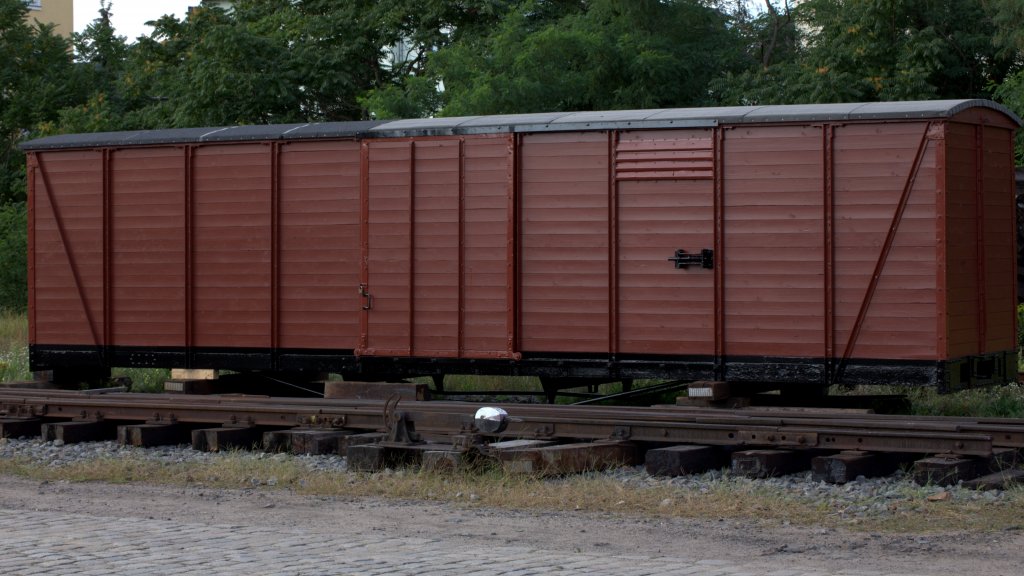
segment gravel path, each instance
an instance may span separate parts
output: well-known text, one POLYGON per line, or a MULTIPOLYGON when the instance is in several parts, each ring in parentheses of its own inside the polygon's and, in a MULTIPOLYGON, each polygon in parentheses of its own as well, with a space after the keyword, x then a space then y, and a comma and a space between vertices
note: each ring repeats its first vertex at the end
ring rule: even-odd
MULTIPOLYGON (((621 573, 610 569, 613 560, 636 556, 651 561, 646 565, 665 567, 644 574, 776 574, 780 576, 927 574, 1017 575, 1024 564, 1024 532, 1016 529, 985 533, 881 534, 835 528, 792 526, 785 522, 753 522, 743 519, 638 517, 580 511, 536 512, 471 507, 461 502, 424 502, 294 494, 291 490, 263 490, 255 487, 275 484, 277 479, 252 477, 246 489, 216 489, 199 485, 177 486, 57 482, 0 476, 0 529, 25 544, 29 552, 50 546, 60 555, 62 524, 96 522, 97 529, 114 533, 126 524, 149 531, 147 521, 154 521, 154 539, 169 531, 174 534, 226 533, 250 546, 276 548, 265 540, 277 530, 293 531, 295 539, 316 542, 381 540, 381 550, 389 550, 391 540, 411 554, 434 549, 467 550, 468 557, 488 556, 502 549, 529 557, 569 557, 596 564, 580 573, 621 573), (53 539, 34 529, 38 525, 53 526, 53 539)), ((744 490, 765 490, 793 499, 824 504, 833 513, 852 520, 889 514, 888 502, 902 498, 921 498, 944 489, 916 487, 904 474, 835 486, 814 482, 806 473, 768 480, 751 480, 717 472, 681 478, 651 478, 639 467, 599 473, 632 487, 672 485, 693 491, 710 491, 727 483, 744 490)), ((32 439, 0 439, 0 459, 19 459, 56 467, 98 458, 174 463, 214 461, 225 458, 296 460, 312 470, 346 473, 345 459, 335 456, 297 456, 253 452, 229 455, 194 451, 187 447, 133 448, 105 442, 64 445, 32 439)), ((975 492, 949 486, 950 498, 1004 500, 1010 495, 999 491, 975 492)), ((422 573, 386 567, 382 573, 422 573)), ((167 546, 184 546, 186 541, 170 539, 167 546)), ((89 558, 99 559, 102 553, 90 549, 89 558)), ((513 575, 531 573, 507 566, 513 575)), ((155 549, 141 554, 163 554, 155 549)))

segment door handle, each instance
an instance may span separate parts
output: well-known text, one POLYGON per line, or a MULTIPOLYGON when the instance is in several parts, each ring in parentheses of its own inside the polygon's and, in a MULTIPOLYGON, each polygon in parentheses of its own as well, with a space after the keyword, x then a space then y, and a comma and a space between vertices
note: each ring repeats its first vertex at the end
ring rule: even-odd
POLYGON ((676 269, 685 269, 692 265, 698 264, 704 269, 713 269, 714 265, 714 251, 710 249, 702 249, 700 253, 689 254, 683 249, 677 249, 674 255, 666 260, 674 262, 676 269))
POLYGON ((361 283, 358 288, 360 296, 366 299, 366 302, 362 305, 362 310, 371 310, 373 303, 373 296, 368 292, 368 288, 367 284, 361 283))

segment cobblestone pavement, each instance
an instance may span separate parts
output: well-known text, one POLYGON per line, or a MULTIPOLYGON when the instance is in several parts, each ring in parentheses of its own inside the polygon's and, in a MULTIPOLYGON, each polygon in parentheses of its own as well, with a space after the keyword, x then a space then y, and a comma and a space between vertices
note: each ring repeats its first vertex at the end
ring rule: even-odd
POLYGON ((393 575, 524 576, 534 574, 596 575, 807 576, 818 575, 881 576, 882 572, 849 570, 830 572, 818 569, 772 568, 770 558, 741 563, 698 557, 645 557, 588 552, 573 553, 515 546, 446 544, 443 539, 401 536, 389 537, 386 532, 347 534, 342 517, 336 526, 323 525, 314 530, 250 525, 237 525, 113 517, 63 512, 0 509, 0 575, 166 575, 285 575, 289 576, 338 575, 393 575))

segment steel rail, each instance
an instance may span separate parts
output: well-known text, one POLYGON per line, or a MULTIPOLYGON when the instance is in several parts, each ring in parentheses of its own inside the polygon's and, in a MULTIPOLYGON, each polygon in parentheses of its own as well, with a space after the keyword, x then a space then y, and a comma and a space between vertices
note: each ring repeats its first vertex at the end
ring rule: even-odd
MULTIPOLYGON (((1024 420, 951 417, 904 417, 887 415, 818 413, 808 411, 781 414, 777 411, 704 409, 685 407, 614 407, 499 404, 511 413, 514 423, 499 437, 599 439, 613 438, 655 443, 700 443, 717 445, 783 447, 926 453, 944 452, 980 456, 990 455, 994 447, 1024 447, 1024 420)), ((385 402, 369 400, 336 400, 236 395, 205 396, 111 393, 100 395, 69 391, 10 389, 0 391, 0 413, 9 417, 43 417, 55 419, 133 421, 152 423, 183 423, 240 426, 348 428, 381 431, 386 426, 385 402)), ((409 402, 397 405, 423 434, 443 436, 471 432, 472 414, 480 404, 460 402, 409 402)))

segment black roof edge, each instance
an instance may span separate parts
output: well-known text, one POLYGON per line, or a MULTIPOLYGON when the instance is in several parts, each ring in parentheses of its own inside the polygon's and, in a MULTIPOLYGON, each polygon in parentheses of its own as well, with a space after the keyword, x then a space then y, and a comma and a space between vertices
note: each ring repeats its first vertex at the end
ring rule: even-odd
POLYGON ((385 123, 385 121, 355 121, 349 122, 309 123, 271 125, 251 125, 220 127, 207 127, 135 131, 71 134, 49 136, 20 143, 19 147, 22 151, 135 146, 170 144, 288 140, 319 138, 365 138, 373 128, 385 123))

